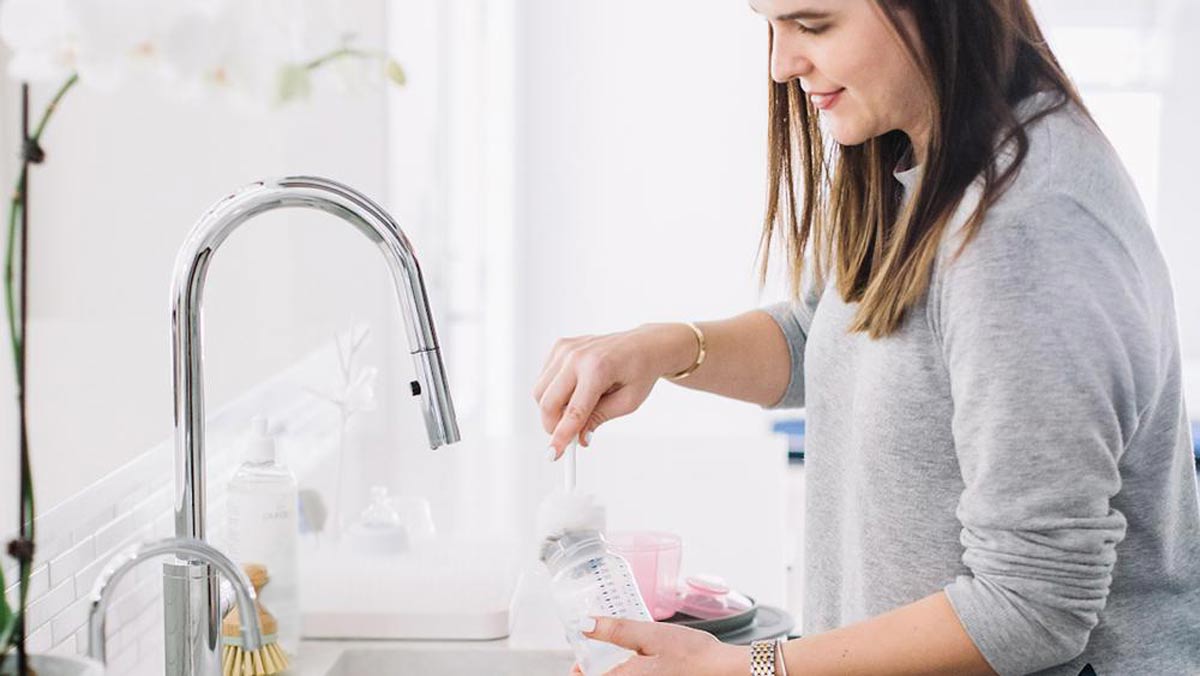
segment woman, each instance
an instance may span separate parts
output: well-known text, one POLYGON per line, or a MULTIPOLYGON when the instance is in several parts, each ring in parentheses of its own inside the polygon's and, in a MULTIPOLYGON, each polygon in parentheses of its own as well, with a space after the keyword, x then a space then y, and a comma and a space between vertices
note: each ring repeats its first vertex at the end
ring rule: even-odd
POLYGON ((750 0, 769 23, 771 39, 769 202, 761 245, 783 240, 795 299, 717 322, 645 325, 619 334, 562 339, 555 346, 534 390, 555 459, 576 434, 588 445, 596 426, 637 409, 659 378, 772 408, 807 408, 807 551, 803 638, 752 652, 676 626, 600 619, 590 635, 640 652, 614 674, 748 674, 755 658, 761 673, 822 674, 1133 674, 1200 673, 1200 507, 1180 380, 1180 353, 1168 274, 1132 184, 1043 40, 1026 0, 750 0))

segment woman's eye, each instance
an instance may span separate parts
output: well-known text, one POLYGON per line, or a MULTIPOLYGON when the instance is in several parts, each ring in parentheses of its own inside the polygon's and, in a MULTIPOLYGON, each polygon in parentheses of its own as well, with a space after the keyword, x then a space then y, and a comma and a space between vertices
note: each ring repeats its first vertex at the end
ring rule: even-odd
POLYGON ((798 32, 806 34, 818 34, 825 30, 825 26, 814 26, 806 24, 800 21, 794 21, 795 25, 798 32))

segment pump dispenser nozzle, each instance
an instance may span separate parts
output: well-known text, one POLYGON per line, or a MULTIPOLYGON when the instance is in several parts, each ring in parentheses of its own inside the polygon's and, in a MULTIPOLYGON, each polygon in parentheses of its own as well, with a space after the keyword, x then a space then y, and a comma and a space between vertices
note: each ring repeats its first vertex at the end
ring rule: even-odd
POLYGON ((251 429, 246 442, 245 455, 245 461, 257 463, 276 462, 276 441, 269 431, 268 419, 264 416, 255 416, 251 421, 251 429))

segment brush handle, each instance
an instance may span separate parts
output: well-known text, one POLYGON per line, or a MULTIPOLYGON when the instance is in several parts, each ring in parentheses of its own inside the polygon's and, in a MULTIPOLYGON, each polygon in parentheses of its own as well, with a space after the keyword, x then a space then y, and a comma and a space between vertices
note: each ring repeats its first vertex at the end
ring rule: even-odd
MULTIPOLYGON (((266 567, 256 563, 243 564, 243 569, 254 588, 256 597, 261 593, 262 587, 266 585, 269 580, 266 567)), ((231 639, 241 637, 241 625, 239 609, 234 605, 222 620, 222 636, 231 639)), ((263 607, 260 600, 255 598, 255 605, 263 635, 272 635, 277 633, 277 622, 273 615, 263 607)))
POLYGON ((577 480, 577 440, 573 439, 564 454, 564 488, 567 493, 571 493, 575 491, 577 480))

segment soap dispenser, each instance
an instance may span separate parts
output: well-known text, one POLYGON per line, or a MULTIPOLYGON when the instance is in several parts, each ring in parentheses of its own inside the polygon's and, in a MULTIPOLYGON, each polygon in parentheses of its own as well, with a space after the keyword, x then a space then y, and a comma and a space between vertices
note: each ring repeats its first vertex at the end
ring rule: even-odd
POLYGON ((227 531, 230 557, 241 566, 256 565, 265 567, 269 572, 272 583, 263 589, 263 604, 271 609, 278 622, 278 643, 288 654, 295 655, 300 641, 300 617, 298 561, 298 492, 295 478, 279 458, 276 441, 269 431, 267 418, 261 416, 253 418, 244 448, 243 461, 230 480, 227 497, 227 531))

